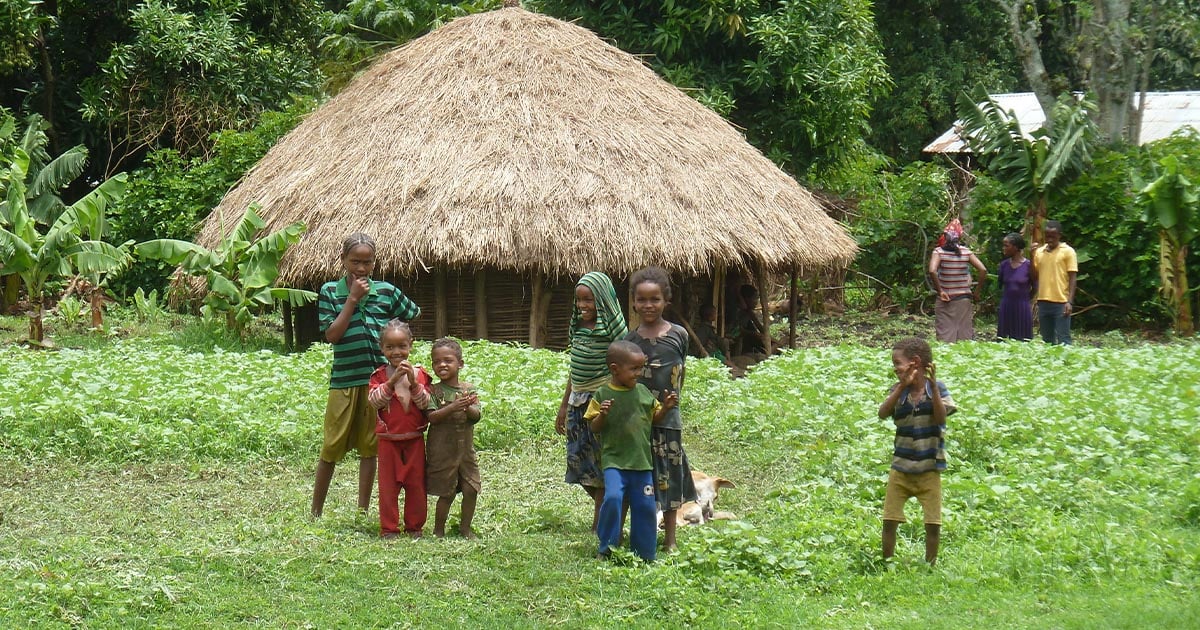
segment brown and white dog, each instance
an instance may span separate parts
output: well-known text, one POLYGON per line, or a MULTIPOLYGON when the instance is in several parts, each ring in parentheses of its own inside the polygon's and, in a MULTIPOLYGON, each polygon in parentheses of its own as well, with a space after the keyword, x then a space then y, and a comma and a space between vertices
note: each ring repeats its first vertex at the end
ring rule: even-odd
MULTIPOLYGON (((736 520, 737 516, 729 512, 719 511, 714 511, 714 503, 721 488, 736 488, 732 481, 719 477, 711 477, 702 472, 692 471, 691 475, 697 492, 697 500, 693 502, 686 502, 677 510, 676 517, 677 525, 683 526, 697 524, 701 524, 714 520, 736 520)), ((663 525, 663 514, 660 510, 657 517, 661 529, 663 525)))

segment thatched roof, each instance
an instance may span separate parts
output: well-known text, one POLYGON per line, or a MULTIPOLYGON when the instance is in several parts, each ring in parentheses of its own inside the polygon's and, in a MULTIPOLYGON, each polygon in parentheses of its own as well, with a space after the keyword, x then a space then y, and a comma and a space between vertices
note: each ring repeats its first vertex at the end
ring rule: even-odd
POLYGON ((827 217, 812 196, 753 147, 729 123, 656 75, 645 64, 583 28, 518 8, 507 8, 456 20, 386 55, 277 143, 217 207, 202 227, 199 243, 215 244, 220 224, 231 225, 250 202, 258 202, 272 230, 302 219, 309 231, 284 263, 282 283, 306 284, 338 276, 340 243, 347 233, 363 230, 378 238, 379 272, 403 274, 422 268, 498 268, 574 276, 593 269, 622 273, 652 263, 683 272, 706 272, 716 263, 740 265, 760 260, 772 267, 796 263, 808 267, 848 264, 857 250, 842 226, 827 217))

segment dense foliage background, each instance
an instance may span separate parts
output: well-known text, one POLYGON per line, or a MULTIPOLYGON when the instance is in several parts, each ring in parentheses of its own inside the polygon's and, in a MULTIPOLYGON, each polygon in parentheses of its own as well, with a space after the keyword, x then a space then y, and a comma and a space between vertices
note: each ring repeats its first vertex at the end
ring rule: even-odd
MULTIPOLYGON (((921 157, 920 148, 954 123, 957 97, 981 88, 991 93, 1030 89, 1026 51, 1015 45, 1007 0, 846 1, 674 0, 670 2, 529 0, 527 8, 577 22, 641 58, 664 77, 744 130, 747 139, 803 183, 841 200, 850 227, 864 249, 849 278, 871 294, 869 305, 922 310, 927 297, 923 271, 928 240, 950 216, 963 213, 986 263, 996 267, 999 236, 1018 227, 1008 196, 983 173, 972 192, 966 172, 946 162, 921 157)), ((81 144, 90 155, 82 175, 63 194, 69 204, 112 173, 131 172, 129 194, 117 209, 112 239, 188 238, 200 218, 276 140, 380 54, 457 17, 499 7, 500 0, 441 2, 430 0, 115 0, 111 2, 0 0, 0 105, 21 124, 30 113, 44 117, 51 156, 81 144)), ((1167 324, 1157 296, 1153 231, 1138 224, 1131 186, 1153 177, 1154 158, 1165 153, 1197 154, 1197 140, 1181 138, 1144 149, 1118 145, 1101 152, 1095 164, 1051 209, 1067 225, 1068 240, 1089 256, 1083 300, 1100 306, 1079 317, 1083 325, 1167 324)), ((1128 51, 1120 72, 1137 72, 1137 86, 1156 91, 1200 88, 1200 11, 1191 0, 1109 3, 1118 17, 1099 13, 1093 0, 1027 3, 1018 21, 1040 34, 1035 49, 1045 69, 1044 83, 1054 91, 1103 89, 1109 77, 1095 75, 1107 47, 1128 51)), ((109 284, 118 297, 164 285, 165 268, 143 261, 109 284)), ((0 156, 12 152, 0 138, 0 156)))

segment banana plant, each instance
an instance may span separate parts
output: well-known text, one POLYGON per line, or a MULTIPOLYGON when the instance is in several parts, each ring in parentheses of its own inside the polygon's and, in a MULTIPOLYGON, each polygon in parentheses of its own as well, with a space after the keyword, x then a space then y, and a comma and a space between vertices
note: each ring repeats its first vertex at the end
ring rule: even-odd
POLYGON ((191 242, 172 239, 156 239, 138 244, 135 248, 137 255, 161 260, 177 266, 185 274, 204 279, 207 286, 202 308, 203 315, 211 318, 223 313, 230 329, 242 334, 257 311, 275 305, 277 301, 299 306, 317 299, 316 292, 274 286, 279 274, 279 264, 287 249, 296 243, 306 228, 302 222, 296 222, 263 236, 257 236, 266 229, 266 223, 257 212, 258 206, 252 203, 234 228, 211 250, 191 242))
POLYGON ((1195 333, 1186 264, 1189 245, 1197 237, 1200 205, 1200 188, 1181 174, 1177 157, 1170 154, 1159 161, 1163 171, 1154 181, 1140 187, 1135 201, 1143 210, 1143 220, 1158 230, 1160 238, 1160 292, 1174 317, 1174 328, 1178 334, 1189 337, 1195 333))
POLYGON ((0 212, 0 275, 15 274, 22 280, 31 303, 29 337, 30 345, 45 346, 43 321, 46 283, 52 278, 76 274, 94 277, 123 269, 132 259, 129 250, 132 241, 116 246, 97 239, 104 230, 107 207, 124 193, 126 176, 122 173, 111 178, 73 204, 64 208, 44 232, 29 210, 25 182, 29 165, 29 156, 20 148, 14 150, 14 158, 5 170, 4 181, 7 194, 0 212))
POLYGON ((961 93, 958 105, 962 126, 961 132, 972 152, 989 173, 1001 183, 1026 210, 1024 234, 1033 243, 1044 243, 1043 228, 1050 199, 1064 190, 1086 169, 1091 160, 1091 150, 1100 134, 1090 115, 1096 106, 1086 99, 1080 100, 1069 94, 1062 96, 1048 115, 1048 124, 1027 134, 1023 132, 1015 115, 1006 111, 983 90, 979 88, 971 98, 961 93))
MULTIPOLYGON (((0 117, 0 145, 22 150, 27 158, 24 181, 27 212, 34 220, 44 226, 50 226, 67 206, 57 193, 82 173, 88 157, 87 148, 78 144, 52 159, 47 150, 49 140, 46 131, 50 126, 39 114, 30 115, 24 122, 24 130, 20 130, 14 117, 2 110, 0 117)), ((4 286, 4 303, 16 302, 19 279, 14 273, 0 279, 4 286)), ((0 214, 5 214, 8 194, 6 189, 0 196, 0 214)), ((12 152, 4 151, 6 164, 14 158, 12 152)))

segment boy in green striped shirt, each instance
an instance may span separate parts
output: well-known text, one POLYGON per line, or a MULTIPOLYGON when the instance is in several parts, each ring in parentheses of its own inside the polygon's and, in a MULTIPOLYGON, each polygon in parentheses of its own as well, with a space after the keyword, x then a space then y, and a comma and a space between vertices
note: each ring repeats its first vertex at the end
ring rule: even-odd
POLYGON ((359 472, 358 507, 363 511, 368 510, 375 475, 377 446, 375 434, 375 410, 367 402, 370 376, 375 369, 386 362, 380 347, 380 332, 391 318, 410 321, 420 315, 420 308, 396 287, 384 281, 369 279, 375 263, 376 244, 369 235, 354 232, 343 243, 341 258, 346 275, 321 287, 318 299, 319 324, 334 353, 324 424, 324 438, 316 473, 311 510, 312 517, 320 517, 336 465, 350 449, 357 450, 360 459, 359 472))

